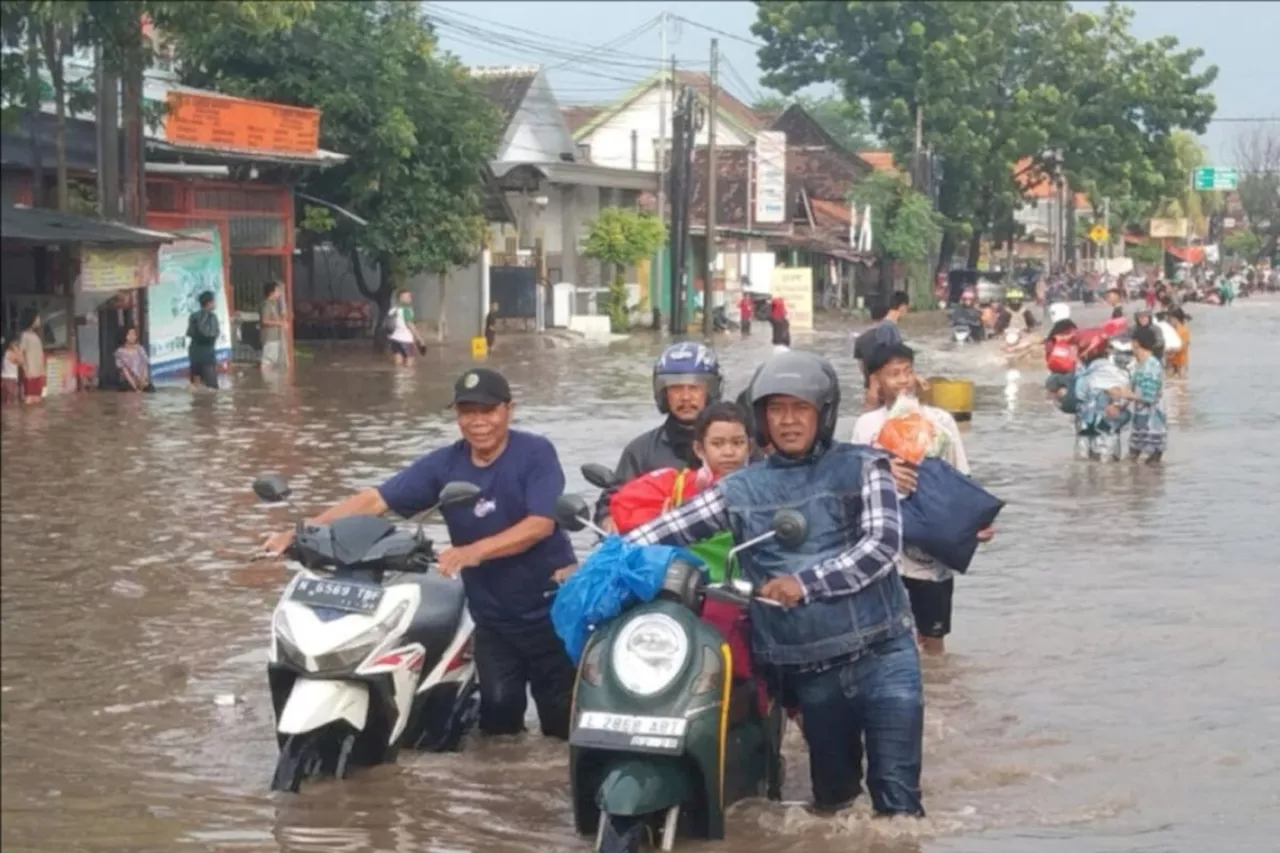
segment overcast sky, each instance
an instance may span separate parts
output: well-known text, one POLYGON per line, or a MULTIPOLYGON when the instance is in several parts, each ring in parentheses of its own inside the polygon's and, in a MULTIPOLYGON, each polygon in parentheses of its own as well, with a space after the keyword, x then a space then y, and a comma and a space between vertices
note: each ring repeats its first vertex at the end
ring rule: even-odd
MULTIPOLYGON (((756 10, 751 2, 642 2, 638 0, 595 0, 591 2, 522 2, 498 0, 448 0, 426 4, 429 12, 438 13, 442 45, 471 65, 544 65, 561 103, 607 103, 658 68, 662 40, 656 18, 664 11, 704 27, 672 19, 667 26, 667 49, 682 67, 704 70, 709 66, 710 39, 718 36, 722 58, 722 84, 748 104, 763 92, 751 28, 756 10)), ((1206 51, 1205 61, 1220 67, 1214 88, 1220 118, 1272 117, 1271 127, 1280 122, 1280 2, 1153 2, 1131 3, 1137 10, 1134 28, 1138 36, 1147 39, 1168 34, 1206 51)), ((1213 160, 1230 162, 1237 134, 1259 125, 1216 120, 1203 140, 1213 160)), ((1104 2, 1077 2, 1079 9, 1102 9, 1104 2)))

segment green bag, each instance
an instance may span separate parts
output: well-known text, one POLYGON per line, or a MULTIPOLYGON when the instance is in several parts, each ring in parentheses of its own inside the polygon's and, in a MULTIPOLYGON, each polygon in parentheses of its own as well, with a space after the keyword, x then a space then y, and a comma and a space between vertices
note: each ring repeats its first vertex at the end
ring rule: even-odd
POLYGON ((734 544, 732 533, 728 531, 723 531, 713 536, 692 545, 687 549, 702 559, 707 568, 710 579, 713 583, 721 583, 725 579, 727 559, 734 544))

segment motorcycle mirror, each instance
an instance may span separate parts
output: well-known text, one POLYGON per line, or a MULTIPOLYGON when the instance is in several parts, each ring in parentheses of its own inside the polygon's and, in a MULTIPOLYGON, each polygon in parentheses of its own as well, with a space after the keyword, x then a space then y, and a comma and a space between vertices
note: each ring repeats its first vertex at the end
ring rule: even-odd
POLYGON ((613 470, 599 463, 587 463, 582 466, 580 470, 585 480, 591 485, 602 490, 610 490, 619 485, 618 477, 613 470))
POLYGON ((557 498, 555 505, 556 521, 565 529, 571 532, 577 532, 586 528, 585 520, 589 515, 589 509, 586 502, 581 496, 574 494, 565 494, 557 498))
POLYGON ((257 497, 264 502, 271 503, 279 503, 287 501, 291 494, 291 489, 283 478, 276 474, 264 474, 253 481, 252 488, 257 497))
POLYGON ((807 521, 803 515, 796 510, 784 509, 779 511, 773 516, 772 527, 777 542, 784 547, 792 549, 797 548, 806 541, 808 530, 807 521))
POLYGON ((476 500, 482 491, 479 487, 471 483, 456 481, 450 481, 443 486, 439 494, 438 502, 440 507, 452 506, 466 503, 476 500))

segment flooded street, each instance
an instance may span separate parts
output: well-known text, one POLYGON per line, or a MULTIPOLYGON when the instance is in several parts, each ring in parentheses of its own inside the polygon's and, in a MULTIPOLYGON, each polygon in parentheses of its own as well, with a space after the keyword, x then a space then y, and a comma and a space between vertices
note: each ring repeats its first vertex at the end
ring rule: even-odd
MULTIPOLYGON (((268 794, 275 751, 264 664, 270 614, 286 576, 279 564, 248 562, 266 532, 290 523, 287 509, 259 507, 248 485, 260 471, 285 474, 304 507, 319 508, 457 435, 445 404, 465 358, 433 351, 413 372, 398 372, 356 346, 301 357, 294 384, 267 382, 251 371, 215 396, 168 389, 147 397, 106 393, 55 399, 31 411, 4 411, 0 584, 3 601, 3 846, 6 852, 324 851, 328 853, 547 853, 590 849, 572 830, 564 748, 536 737, 497 743, 471 742, 456 756, 402 754, 398 764, 305 788, 301 796, 268 794)), ((1167 385, 1171 445, 1164 469, 1073 463, 1070 422, 1045 400, 1036 362, 1012 380, 1003 362, 973 348, 955 354, 924 321, 907 339, 924 343, 921 373, 967 376, 978 382, 978 410, 965 435, 976 477, 1010 503, 969 576, 959 579, 950 657, 926 667, 925 822, 871 822, 865 809, 835 822, 814 819, 798 807, 751 801, 734 807, 727 842, 678 848, 761 853, 848 851, 990 853, 1135 853, 1139 851, 1273 851, 1280 833, 1280 583, 1275 495, 1280 483, 1280 299, 1252 298, 1225 309, 1194 305, 1190 378, 1167 385)), ((519 426, 553 438, 574 490, 584 461, 614 462, 625 441, 657 421, 649 381, 659 342, 645 336, 610 348, 500 349, 492 360, 513 382, 519 426)), ((861 387, 845 330, 829 329, 794 341, 832 357, 845 380, 844 437, 851 429, 861 387)), ((771 348, 759 330, 755 338, 720 345, 732 397, 771 348)), ((803 746, 792 740, 787 798, 809 796, 803 746)))

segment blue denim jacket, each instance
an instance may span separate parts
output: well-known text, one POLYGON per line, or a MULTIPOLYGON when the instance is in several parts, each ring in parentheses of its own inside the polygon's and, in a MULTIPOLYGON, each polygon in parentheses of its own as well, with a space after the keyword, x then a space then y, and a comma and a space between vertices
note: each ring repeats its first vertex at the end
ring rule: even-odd
MULTIPOLYGON (((778 455, 719 481, 719 490, 723 494, 735 539, 740 543, 770 531, 775 511, 792 508, 804 515, 809 525, 807 540, 793 551, 771 540, 738 554, 744 576, 756 585, 783 574, 795 575, 848 550, 863 537, 859 525, 863 458, 869 448, 839 443, 818 457, 797 462, 778 455)), ((808 669, 858 657, 874 645, 913 631, 913 622, 908 598, 897 571, 890 571, 854 594, 807 603, 788 610, 752 603, 751 613, 753 657, 759 664, 808 669)))

